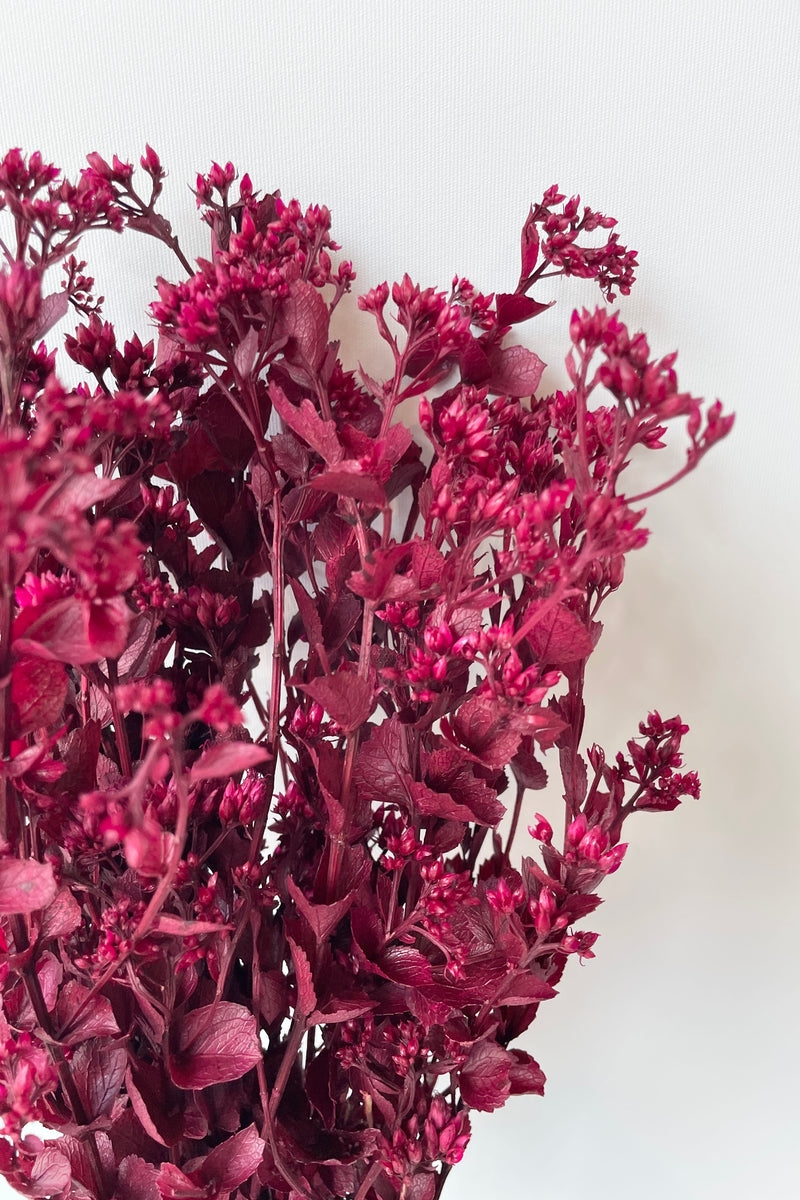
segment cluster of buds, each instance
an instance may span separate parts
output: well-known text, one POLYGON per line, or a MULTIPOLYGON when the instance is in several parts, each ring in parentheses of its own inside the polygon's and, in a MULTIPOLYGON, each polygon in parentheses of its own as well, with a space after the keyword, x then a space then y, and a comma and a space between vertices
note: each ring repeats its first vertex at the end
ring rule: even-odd
POLYGON ((454 275, 451 287, 450 303, 459 306, 468 318, 470 325, 479 328, 485 332, 492 332, 497 327, 497 317, 494 305, 494 293, 486 295, 478 292, 468 279, 454 275))
POLYGON ((640 734, 647 739, 643 745, 632 738, 627 744, 630 761, 619 755, 617 765, 621 778, 637 784, 636 808, 643 810, 668 811, 678 806, 684 796, 698 798, 701 791, 697 772, 680 773, 683 757, 680 751, 682 737, 688 730, 688 726, 682 723, 679 716, 665 720, 655 711, 639 726, 640 734))
POLYGON ((451 1166, 460 1162, 470 1139, 471 1133, 469 1118, 466 1112, 459 1112, 455 1116, 443 1096, 438 1095, 433 1097, 424 1123, 423 1134, 426 1156, 430 1162, 440 1159, 451 1166))
POLYGON ((401 1021, 397 1024, 389 1024, 381 1030, 382 1037, 391 1049, 391 1060, 401 1077, 418 1070, 420 1065, 430 1059, 430 1051, 424 1047, 424 1033, 420 1037, 421 1032, 418 1024, 412 1021, 401 1021))
POLYGON ((316 701, 307 701, 296 708, 289 725, 289 731, 297 736, 307 740, 325 737, 333 737, 337 735, 339 728, 335 721, 326 717, 325 709, 316 701))
POLYGON ((419 604, 413 602, 399 600, 401 601, 388 601, 381 610, 376 610, 376 616, 383 620, 396 632, 404 632, 411 631, 419 627, 421 618, 419 604))
POLYGON ((381 829, 381 842, 385 847, 385 852, 381 860, 382 866, 389 871, 402 870, 409 860, 423 861, 431 856, 431 850, 418 840, 415 830, 401 814, 389 813, 384 818, 381 829))
POLYGON ((175 627, 194 628, 198 625, 208 632, 223 630, 240 619, 241 611, 236 597, 220 595, 203 586, 192 585, 186 590, 174 594, 167 616, 168 622, 175 627))
MULTIPOLYGON (((387 1172, 402 1182, 403 1194, 414 1187, 413 1180, 416 1175, 430 1173, 435 1162, 440 1161, 453 1165, 461 1161, 471 1135, 469 1119, 466 1113, 453 1114, 449 1106, 442 1096, 432 1098, 427 1114, 421 1119, 416 1113, 407 1119, 394 1133, 390 1142, 384 1138, 384 1154, 382 1165, 387 1172)), ((421 1189, 420 1194, 430 1194, 421 1189)))
POLYGON ((499 476, 484 477, 476 473, 457 478, 445 460, 439 460, 434 467, 431 478, 434 489, 429 515, 432 520, 440 520, 445 528, 453 528, 457 533, 466 526, 476 535, 487 536, 496 530, 513 528, 514 503, 520 490, 520 480, 516 478, 503 479, 499 476))
POLYGON ((175 730, 180 722, 180 715, 175 711, 176 697, 174 686, 161 676, 154 676, 147 681, 139 681, 120 685, 115 689, 116 701, 122 713, 135 712, 143 715, 145 719, 143 734, 144 738, 162 738, 175 730))
POLYGON ((136 901, 129 897, 122 897, 115 903, 106 907, 100 918, 100 924, 94 935, 94 944, 90 952, 78 954, 74 959, 76 967, 94 974, 100 974, 109 964, 119 962, 135 951, 136 958, 141 961, 156 961, 161 953, 156 939, 146 937, 133 940, 138 926, 147 906, 143 900, 136 901))
MULTIPOLYGON (((164 526, 169 528, 173 540, 195 536, 202 528, 200 521, 192 521, 187 499, 175 500, 174 489, 170 486, 155 489, 141 482, 140 493, 144 513, 152 513, 164 526)), ((199 599, 192 594, 200 590, 193 586, 187 593, 177 594, 173 603, 178 607, 178 611, 185 621, 190 622, 193 611, 192 605, 199 604, 199 599)))
POLYGON ((469 871, 458 872, 446 869, 445 865, 439 858, 429 862, 423 862, 420 871, 424 884, 416 911, 421 920, 421 926, 430 932, 442 931, 446 932, 448 928, 448 919, 456 910, 464 905, 476 902, 473 882, 469 871))
POLYGON ((525 889, 520 878, 512 885, 504 875, 492 887, 487 887, 486 898, 491 908, 496 912, 502 914, 509 914, 517 910, 525 900, 526 896, 525 889))
POLYGON ((608 832, 598 824, 590 826, 584 813, 580 813, 569 825, 566 834, 564 859, 567 864, 596 865, 596 870, 604 875, 613 874, 620 866, 627 849, 627 843, 621 843, 611 846, 608 832))
POLYGON ((338 1060, 345 1069, 355 1066, 363 1060, 367 1054, 374 1034, 374 1019, 370 1013, 365 1016, 344 1021, 338 1027, 339 1043, 336 1048, 335 1055, 338 1060))
POLYGON ((250 823, 262 812, 269 799, 267 792, 267 784, 262 776, 248 772, 239 784, 233 778, 227 781, 219 807, 219 818, 225 824, 237 824, 246 825, 250 823))
POLYGON ((609 301, 613 300, 615 287, 624 295, 628 295, 635 278, 637 255, 620 244, 618 235, 611 233, 605 244, 599 247, 578 246, 577 241, 580 234, 598 229, 612 229, 617 221, 585 206, 579 217, 580 196, 572 196, 558 213, 552 210, 566 200, 554 185, 545 192, 541 202, 531 208, 522 236, 523 263, 519 290, 526 290, 548 265, 557 269, 548 273, 596 280, 609 301), (544 238, 540 248, 545 263, 534 271, 540 245, 537 225, 541 225, 544 238))

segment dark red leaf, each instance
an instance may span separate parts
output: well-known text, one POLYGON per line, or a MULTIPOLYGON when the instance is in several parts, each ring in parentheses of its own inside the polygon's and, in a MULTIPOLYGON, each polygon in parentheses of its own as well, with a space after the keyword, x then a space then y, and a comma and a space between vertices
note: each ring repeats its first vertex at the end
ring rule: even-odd
POLYGON ((124 1047, 106 1039, 92 1039, 79 1045, 71 1059, 71 1072, 90 1121, 110 1114, 124 1081, 127 1062, 127 1055, 124 1047))
POLYGON ((472 1048, 459 1074, 461 1095, 468 1108, 488 1112, 503 1106, 511 1091, 510 1073, 513 1062, 511 1055, 495 1042, 485 1040, 477 1042, 472 1048))
POLYGON ((410 761, 405 729, 395 715, 376 726, 371 727, 370 738, 360 746, 353 777, 360 795, 366 800, 373 800, 388 803, 407 804, 409 797, 407 782, 410 776, 410 761))
POLYGON ((318 289, 301 279, 291 283, 289 295, 284 301, 279 311, 275 332, 276 337, 285 336, 294 339, 298 353, 303 362, 310 370, 315 371, 319 368, 327 346, 329 317, 328 308, 318 289))
POLYGON ((288 875, 287 880, 288 890, 298 909, 313 931, 316 939, 320 943, 324 942, 332 930, 336 927, 352 905, 355 894, 352 890, 340 899, 330 904, 318 904, 310 902, 292 878, 288 875))
POLYGON ((326 471, 313 477, 308 483, 314 489, 354 499, 379 508, 386 504, 385 490, 375 477, 367 474, 357 462, 340 462, 335 469, 326 471))
POLYGON ((300 582, 293 575, 289 580, 299 611, 307 641, 312 650, 323 643, 322 625, 320 616, 316 605, 300 582))
POLYGON ((508 765, 516 752, 523 734, 524 726, 513 719, 512 715, 502 710, 491 696, 473 696, 461 705, 452 722, 453 730, 463 746, 489 767, 500 769, 508 765))
POLYGON ((528 296, 514 293, 515 294, 500 294, 496 296, 496 309, 499 325, 506 326, 526 321, 551 307, 554 302, 546 303, 539 303, 528 296))
POLYGON ((514 975, 498 996, 497 1004, 506 1005, 527 1005, 552 998, 557 994, 556 990, 546 981, 530 975, 514 975))
POLYGON ((421 782, 411 780, 409 786, 410 792, 414 807, 422 816, 461 821, 466 823, 476 820, 476 816, 468 806, 457 803, 448 793, 435 791, 421 782))
POLYGON ((510 1068, 509 1075, 512 1095, 527 1094, 543 1095, 546 1077, 536 1061, 524 1051, 516 1049, 509 1050, 513 1060, 510 1068))
POLYGON ((57 886, 51 865, 30 859, 7 858, 0 860, 0 914, 22 914, 45 908, 55 898, 57 886))
POLYGON ((21 738, 40 727, 49 725, 57 721, 61 714, 67 689, 67 675, 62 663, 26 655, 18 659, 13 665, 11 681, 11 729, 13 738, 21 738))
POLYGON ((299 686, 323 707, 344 732, 350 732, 364 724, 374 707, 373 688, 369 681, 349 672, 341 672, 335 675, 318 677, 310 682, 299 686))
POLYGON ((170 1075, 174 1083, 181 1089, 197 1089, 238 1079, 258 1063, 262 1054, 255 1017, 242 1005, 223 1001, 188 1012, 177 1025, 177 1046, 170 1060, 170 1075))
POLYGON ((432 977, 430 961, 420 951, 411 946, 395 945, 385 950, 377 959, 377 964, 386 976, 394 982, 408 986, 417 987, 430 982, 432 977))
POLYGON ((81 922, 81 909, 67 886, 61 886, 53 899, 45 908, 42 913, 38 940, 41 945, 54 938, 62 938, 67 937, 77 929, 81 922))

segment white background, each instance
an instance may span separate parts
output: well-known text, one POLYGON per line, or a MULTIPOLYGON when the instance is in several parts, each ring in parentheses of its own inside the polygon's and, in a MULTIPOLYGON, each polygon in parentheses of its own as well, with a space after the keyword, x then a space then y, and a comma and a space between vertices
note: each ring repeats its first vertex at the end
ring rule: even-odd
MULTIPOLYGON (((799 437, 797 260, 800 7, 792 0, 674 0, 662 6, 625 0, 321 2, 40 3, 3 6, 0 30, 0 144, 40 151, 74 175, 90 149, 136 161, 148 140, 171 171, 163 203, 192 255, 206 250, 187 184, 214 159, 231 160, 259 186, 331 206, 335 233, 358 271, 361 290, 403 274, 445 288, 457 270, 486 291, 513 289, 518 273, 518 234, 529 205, 551 182, 618 219, 622 242, 640 251, 639 282, 621 307, 624 320, 647 331, 654 353, 680 348, 680 384, 697 395, 718 396, 739 415, 734 432, 679 489, 651 501, 649 546, 631 558, 624 588, 606 607, 606 634, 592 664, 587 733, 614 753, 650 706, 688 719, 687 763, 702 772, 703 798, 669 815, 639 817, 625 866, 607 885, 596 960, 571 969, 525 1041, 549 1075, 546 1097, 513 1099, 502 1112, 476 1119, 473 1145, 446 1187, 452 1200, 508 1195, 536 1200, 790 1200, 798 1195, 798 806, 797 802, 799 437)), ((167 250, 143 239, 98 234, 83 244, 119 332, 145 331, 154 275, 173 271, 167 250)), ((600 299, 594 287, 559 281, 538 297, 560 303, 526 329, 526 340, 550 365, 544 388, 560 385, 570 309, 600 299)), ((344 321, 354 339, 348 360, 380 365, 357 313, 344 321)))

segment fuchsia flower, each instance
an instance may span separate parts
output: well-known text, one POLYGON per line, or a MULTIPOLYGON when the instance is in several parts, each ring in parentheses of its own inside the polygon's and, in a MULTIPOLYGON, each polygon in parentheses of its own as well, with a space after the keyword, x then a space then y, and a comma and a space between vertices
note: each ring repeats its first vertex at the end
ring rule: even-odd
POLYGON ((683 770, 684 722, 652 712, 616 757, 583 745, 585 668, 600 635, 599 608, 623 580, 626 555, 646 543, 641 501, 685 476, 730 429, 733 418, 678 389, 674 355, 653 357, 646 338, 605 309, 572 313, 568 392, 539 395, 543 362, 509 335, 548 306, 530 293, 552 275, 594 278, 607 298, 630 291, 637 262, 603 216, 550 188, 523 224, 520 275, 514 292, 485 294, 457 275, 449 295, 405 278, 359 297, 394 363, 387 380, 343 370, 329 318, 355 278, 350 262, 335 263, 330 210, 259 192, 228 163, 197 177, 195 195, 210 237, 209 257, 191 265, 157 206, 166 172, 149 145, 137 168, 93 153, 75 185, 36 155, 11 150, 0 163, 0 202, 15 226, 0 272, 0 1172, 21 1194, 120 1200, 434 1200, 470 1142, 470 1111, 494 1111, 514 1095, 543 1093, 545 1074, 530 1055, 511 1046, 555 992, 569 956, 592 958, 597 935, 582 927, 628 850, 621 831, 634 812, 668 810, 700 792, 696 773, 683 770), (156 282, 154 339, 119 341, 74 250, 89 228, 140 231, 170 246, 183 274, 156 282), (687 429, 686 465, 637 496, 623 488, 633 450, 659 451, 676 422, 687 429), (537 812, 525 854, 514 846, 528 791, 543 790, 557 766, 564 836, 537 812), (88 379, 71 391, 58 380, 54 350, 42 340, 72 307, 79 319, 64 348, 88 379), (417 396, 420 437, 398 420, 398 405, 417 396), (33 1119, 64 1135, 47 1145, 24 1130, 33 1119))

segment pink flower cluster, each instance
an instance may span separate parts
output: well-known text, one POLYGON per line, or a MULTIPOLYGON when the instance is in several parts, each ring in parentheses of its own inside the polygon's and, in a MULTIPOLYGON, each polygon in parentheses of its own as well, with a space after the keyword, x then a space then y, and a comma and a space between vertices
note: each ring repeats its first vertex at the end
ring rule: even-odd
POLYGON ((21 1195, 104 1200, 434 1200, 470 1142, 470 1112, 493 1112, 514 1095, 542 1095, 545 1075, 531 1055, 512 1046, 551 997, 570 957, 593 958, 597 935, 583 926, 627 851, 622 827, 635 812, 668 810, 700 792, 696 774, 682 770, 683 722, 651 713, 616 757, 585 743, 584 669, 601 633, 600 606, 622 584, 626 555, 646 542, 641 501, 682 478, 729 430, 733 419, 678 388, 674 355, 653 357, 646 339, 604 308, 572 314, 568 391, 541 395, 542 361, 511 334, 548 306, 530 293, 552 275, 594 278, 605 296, 630 291, 637 259, 610 231, 615 222, 550 188, 524 222, 516 290, 485 294, 457 275, 448 294, 405 278, 373 287, 358 299, 392 356, 387 379, 344 370, 329 320, 356 276, 332 239, 329 209, 258 192, 229 162, 197 177, 195 196, 209 235, 208 257, 190 264, 159 205, 166 172, 150 146, 138 165, 93 153, 75 185, 39 156, 11 150, 0 163, 0 209, 13 236, 0 242, 0 1120, 0 1172, 21 1195), (177 278, 157 280, 153 340, 119 339, 76 252, 82 233, 99 227, 157 238, 175 254, 177 278), (657 453, 676 424, 686 427, 686 464, 636 496, 623 486, 633 450, 657 453), (514 849, 531 791, 544 790, 554 769, 564 804, 562 838, 536 813, 525 855, 514 849), (63 344, 86 378, 72 389, 59 380, 51 331, 71 310, 78 323, 63 344), (416 396, 421 434, 398 419, 399 405, 416 396), (35 1119, 63 1135, 46 1143, 25 1129, 35 1119))

